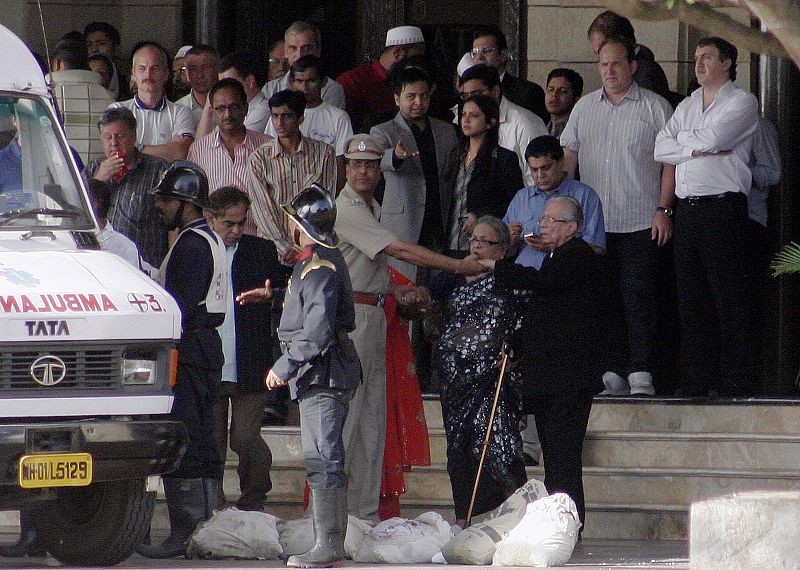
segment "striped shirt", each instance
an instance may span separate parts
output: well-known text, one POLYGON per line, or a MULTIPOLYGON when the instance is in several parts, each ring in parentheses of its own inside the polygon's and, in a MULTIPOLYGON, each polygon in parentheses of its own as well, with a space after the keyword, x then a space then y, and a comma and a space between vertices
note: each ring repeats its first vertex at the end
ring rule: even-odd
POLYGON ((250 196, 252 201, 251 212, 257 227, 257 236, 274 241, 279 253, 284 254, 292 242, 288 230, 288 219, 279 206, 286 203, 315 181, 330 190, 336 188, 336 166, 334 149, 329 145, 303 136, 296 152, 290 155, 285 152, 276 138, 256 149, 249 157, 249 180, 250 196))
MULTIPOLYGON (((247 129, 244 141, 235 147, 232 159, 216 128, 213 132, 193 142, 189 149, 188 160, 195 162, 202 167, 207 176, 209 184, 209 192, 212 193, 224 186, 235 186, 249 194, 248 169, 248 160, 251 154, 260 146, 270 141, 273 137, 247 129)), ((256 235, 256 225, 250 212, 244 232, 251 235, 256 235)))
POLYGON ((661 165, 653 157, 656 136, 667 122, 672 112, 669 103, 659 95, 640 87, 634 82, 629 90, 617 104, 612 104, 606 97, 602 88, 583 97, 576 103, 561 137, 561 145, 578 153, 581 181, 595 190, 602 202, 606 231, 612 233, 626 233, 640 231, 651 227, 661 191, 661 165))

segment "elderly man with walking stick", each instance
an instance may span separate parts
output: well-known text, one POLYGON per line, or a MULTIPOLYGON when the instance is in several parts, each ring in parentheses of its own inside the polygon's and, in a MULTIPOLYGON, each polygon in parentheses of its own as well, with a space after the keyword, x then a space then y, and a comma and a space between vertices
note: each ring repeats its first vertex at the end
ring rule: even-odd
POLYGON ((603 387, 601 377, 606 368, 607 311, 608 281, 604 256, 596 254, 590 245, 580 238, 583 216, 580 204, 571 197, 558 197, 550 200, 540 220, 542 239, 551 249, 540 269, 520 266, 509 260, 485 260, 480 262, 494 271, 498 287, 529 291, 532 296, 522 320, 522 327, 511 336, 510 344, 523 379, 523 410, 534 415, 541 442, 545 468, 545 485, 549 493, 564 491, 574 500, 582 523, 586 517, 582 477, 582 449, 593 398, 603 387))

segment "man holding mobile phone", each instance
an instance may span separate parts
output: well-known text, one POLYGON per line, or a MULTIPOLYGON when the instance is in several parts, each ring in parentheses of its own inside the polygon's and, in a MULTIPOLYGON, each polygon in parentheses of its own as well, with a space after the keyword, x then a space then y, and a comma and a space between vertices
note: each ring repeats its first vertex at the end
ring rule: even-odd
POLYGON ((567 177, 564 167, 564 155, 558 139, 549 135, 534 138, 528 145, 525 152, 526 160, 535 183, 534 186, 524 188, 515 195, 503 219, 509 226, 513 243, 517 241, 516 264, 539 269, 545 256, 550 250, 541 238, 540 221, 543 215, 547 202, 555 196, 567 196, 575 198, 582 206, 585 217, 585 223, 580 236, 599 253, 604 252, 606 245, 602 206, 598 196, 593 189, 582 183, 567 177))

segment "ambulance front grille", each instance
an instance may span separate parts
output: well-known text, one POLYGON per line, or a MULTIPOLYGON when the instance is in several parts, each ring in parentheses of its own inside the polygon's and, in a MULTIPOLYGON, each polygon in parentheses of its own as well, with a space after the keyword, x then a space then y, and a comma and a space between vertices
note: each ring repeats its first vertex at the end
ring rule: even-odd
POLYGON ((35 349, 16 347, 5 347, 0 350, 0 391, 23 391, 108 390, 121 390, 123 347, 92 347, 80 346, 66 347, 62 345, 52 351, 39 345, 35 349), (63 373, 63 380, 48 386, 63 373))

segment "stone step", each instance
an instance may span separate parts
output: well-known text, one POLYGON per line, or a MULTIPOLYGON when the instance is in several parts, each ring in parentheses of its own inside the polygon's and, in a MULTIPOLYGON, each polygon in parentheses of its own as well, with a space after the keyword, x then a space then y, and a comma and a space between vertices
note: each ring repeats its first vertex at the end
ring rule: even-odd
POLYGON ((795 434, 800 423, 800 403, 795 400, 755 398, 744 400, 722 400, 663 398, 596 398, 590 416, 589 431, 658 432, 672 433, 691 432, 760 434, 795 434))
POLYGON ((766 434, 672 432, 650 433, 615 431, 594 431, 587 434, 583 454, 585 466, 651 467, 674 468, 747 469, 751 470, 766 469, 791 470, 800 466, 800 437, 794 435, 766 434))
MULTIPOLYGON (((584 483, 587 502, 609 505, 632 504, 659 504, 672 505, 678 508, 687 508, 692 501, 739 491, 758 489, 771 490, 786 490, 798 488, 797 470, 727 470, 647 468, 632 467, 618 468, 584 467, 584 483)), ((440 505, 451 502, 452 498, 448 474, 442 466, 416 468, 405 475, 406 491, 402 499, 420 504, 427 503, 440 505)), ((305 483, 305 472, 302 465, 293 464, 281 465, 275 464, 271 473, 273 486, 269 499, 283 502, 300 501, 305 483)), ((226 477, 225 487, 228 498, 237 496, 237 483, 234 477, 226 477)), ((542 480, 545 474, 540 466, 527 469, 528 476, 542 480)))

